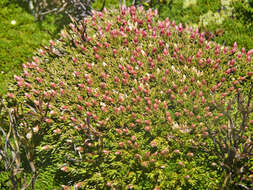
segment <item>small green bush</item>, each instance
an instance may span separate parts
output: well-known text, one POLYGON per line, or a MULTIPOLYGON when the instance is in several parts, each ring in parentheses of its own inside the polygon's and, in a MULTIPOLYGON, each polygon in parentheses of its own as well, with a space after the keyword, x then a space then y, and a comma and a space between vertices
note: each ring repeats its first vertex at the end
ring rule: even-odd
POLYGON ((239 50, 236 43, 230 48, 205 40, 205 34, 189 27, 185 28, 168 19, 160 21, 156 11, 144 11, 143 7, 131 7, 125 10, 113 10, 102 12, 94 12, 93 16, 80 23, 71 23, 68 28, 61 32, 61 38, 55 41, 51 40, 49 45, 39 51, 30 62, 24 63, 22 76, 15 76, 15 82, 10 86, 5 103, 10 107, 24 104, 26 106, 16 108, 23 114, 25 119, 21 117, 17 121, 27 141, 35 147, 35 157, 38 170, 51 173, 56 185, 80 187, 82 189, 199 189, 237 188, 238 183, 250 186, 252 162, 248 159, 252 153, 251 144, 253 118, 251 97, 252 93, 252 67, 251 52, 247 52, 243 49, 239 50), (237 112, 235 124, 231 127, 231 121, 227 117, 237 112), (242 157, 231 154, 232 150, 240 153, 242 147, 246 149, 242 157), (240 96, 238 106, 232 106, 233 96, 240 96), (226 142, 226 133, 232 140, 241 139, 235 144, 226 142), (225 136, 213 136, 223 127, 221 132, 225 136), (243 167, 241 174, 237 174, 239 165, 243 167), (231 134, 231 129, 239 132, 231 134), (216 143, 222 143, 218 148, 216 143), (227 170, 227 163, 231 163, 227 170))
POLYGON ((237 1, 239 0, 235 1, 234 0, 233 5, 235 10, 236 16, 242 23, 246 24, 246 27, 252 29, 253 25, 253 2, 252 0, 247 2, 248 1, 237 1))
POLYGON ((178 23, 182 23, 186 24, 195 25, 199 27, 201 31, 207 32, 212 35, 206 37, 210 37, 215 41, 219 43, 232 46, 235 40, 240 48, 244 47, 248 50, 253 48, 252 30, 252 26, 250 24, 251 17, 250 12, 251 9, 246 5, 238 1, 224 0, 220 1, 216 0, 201 0, 197 1, 193 4, 191 3, 185 6, 187 0, 172 0, 170 4, 161 7, 160 14, 162 18, 168 17, 174 20, 178 23), (245 22, 247 23, 245 28, 245 22))

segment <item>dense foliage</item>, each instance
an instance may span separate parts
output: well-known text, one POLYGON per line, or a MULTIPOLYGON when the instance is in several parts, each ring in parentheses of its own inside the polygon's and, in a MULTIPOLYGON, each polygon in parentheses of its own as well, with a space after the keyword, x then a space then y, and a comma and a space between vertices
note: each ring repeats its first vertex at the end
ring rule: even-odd
MULTIPOLYGON (((36 171, 28 168, 24 172, 32 171, 40 178, 40 173, 47 172, 57 185, 65 187, 73 186, 83 189, 230 189, 236 189, 240 186, 252 187, 252 155, 253 151, 252 140, 253 111, 252 98, 253 67, 251 57, 252 51, 238 48, 236 42, 231 48, 205 40, 205 34, 199 32, 197 28, 185 27, 168 19, 161 21, 156 11, 149 10, 145 12, 143 7, 131 7, 123 10, 107 10, 103 12, 94 12, 92 16, 79 23, 72 23, 61 32, 61 38, 55 41, 51 40, 49 45, 39 50, 30 62, 24 63, 22 76, 15 76, 15 82, 9 87, 9 91, 2 103, 11 110, 2 112, 2 125, 11 122, 11 126, 15 126, 20 136, 21 149, 31 154, 27 161, 35 163, 36 171)), ((8 131, 6 126, 3 130, 8 131)))
POLYGON ((235 11, 235 13, 238 19, 240 19, 244 24, 245 22, 246 27, 251 28, 252 30, 253 24, 253 1, 251 0, 248 1, 248 2, 244 0, 245 1, 237 1, 239 0, 235 1, 234 0, 233 4, 235 11))
MULTIPOLYGON (((253 48, 252 31, 252 1, 233 1, 233 4, 227 3, 232 1, 206 0, 192 1, 186 0, 161 0, 146 1, 136 0, 135 4, 144 4, 146 8, 150 7, 158 9, 159 15, 163 18, 169 17, 179 23, 199 26, 200 30, 206 32, 206 38, 213 39, 220 44, 231 45, 236 41, 240 48, 244 47, 248 50, 253 48), (209 23, 204 26, 203 23, 209 23), (219 21, 218 23, 212 21, 219 21), (231 9, 233 10, 231 14, 231 9)), ((44 20, 40 22, 33 22, 36 20, 31 14, 33 11, 29 7, 28 0, 0 0, 0 24, 1 22, 0 34, 0 94, 6 93, 8 83, 14 74, 20 73, 21 65, 27 57, 31 57, 35 49, 39 48, 41 44, 43 45, 51 38, 55 38, 57 34, 64 24, 69 23, 70 20, 63 14, 50 14, 50 16, 44 17, 44 20), (15 24, 10 24, 13 20, 15 24)), ((45 2, 39 10, 48 13, 55 13, 58 9, 62 11, 66 8, 61 9, 62 1, 50 1, 50 4, 45 1, 36 1, 39 2, 45 2)), ((104 7, 111 8, 119 6, 119 2, 125 2, 116 0, 107 0, 103 1, 94 1, 92 9, 99 10, 104 7)), ((130 6, 135 1, 129 0, 125 0, 126 6, 130 6)), ((71 14, 74 9, 69 10, 71 14)), ((78 0, 73 0, 73 2, 78 2, 78 0)))

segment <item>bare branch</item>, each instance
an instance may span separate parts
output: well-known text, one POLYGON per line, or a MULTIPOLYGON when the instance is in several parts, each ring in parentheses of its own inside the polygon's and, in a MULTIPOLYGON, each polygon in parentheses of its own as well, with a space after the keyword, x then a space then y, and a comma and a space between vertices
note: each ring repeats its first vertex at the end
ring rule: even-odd
POLYGON ((63 4, 64 5, 60 8, 54 8, 54 9, 43 12, 40 12, 39 15, 42 16, 52 13, 59 13, 63 11, 64 11, 68 4, 67 3, 63 4))
POLYGON ((100 11, 103 11, 104 8, 106 3, 106 0, 104 0, 101 8, 100 11))

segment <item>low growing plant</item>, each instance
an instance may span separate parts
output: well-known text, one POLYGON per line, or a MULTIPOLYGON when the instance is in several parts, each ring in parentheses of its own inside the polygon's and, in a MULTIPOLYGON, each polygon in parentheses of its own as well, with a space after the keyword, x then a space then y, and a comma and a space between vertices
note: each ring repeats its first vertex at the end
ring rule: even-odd
MULTIPOLYGON (((74 22, 61 32, 61 39, 51 40, 49 45, 38 51, 31 61, 23 64, 23 75, 14 77, 16 81, 11 85, 5 99, 9 108, 21 103, 28 105, 23 114, 30 114, 29 129, 24 136, 31 134, 34 127, 40 124, 36 134, 40 140, 35 149, 36 161, 42 170, 50 165, 55 168, 54 181, 66 189, 74 186, 83 189, 204 189, 237 188, 238 184, 250 187, 252 171, 251 143, 253 117, 251 100, 252 92, 252 50, 247 53, 243 47, 240 51, 236 43, 231 47, 225 47, 217 43, 205 40, 205 34, 190 27, 185 28, 168 19, 160 21, 155 10, 145 11, 143 7, 132 7, 93 13, 92 17, 86 18, 78 24, 74 22), (237 105, 232 102, 234 96, 237 96, 237 105), (41 109, 46 110, 48 114, 41 115, 41 109), (232 122, 228 119, 233 115, 237 115, 232 122), (243 172, 237 173, 243 168, 243 172)), ((24 126, 25 119, 19 118, 20 126, 24 126)))

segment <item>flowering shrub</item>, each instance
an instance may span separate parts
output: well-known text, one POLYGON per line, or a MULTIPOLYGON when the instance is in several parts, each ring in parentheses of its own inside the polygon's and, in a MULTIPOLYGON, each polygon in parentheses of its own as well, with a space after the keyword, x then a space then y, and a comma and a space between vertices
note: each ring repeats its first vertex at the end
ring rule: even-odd
MULTIPOLYGON (((252 70, 251 51, 239 50, 236 43, 231 47, 226 47, 205 40, 204 34, 190 28, 185 28, 168 19, 160 21, 155 11, 132 7, 126 9, 94 12, 92 17, 86 18, 81 23, 73 23, 66 29, 61 32, 61 39, 54 41, 50 41, 50 45, 39 51, 32 61, 23 65, 23 76, 15 76, 15 83, 11 86, 6 98, 10 107, 22 102, 28 105, 23 111, 32 118, 25 124, 33 127, 27 133, 30 139, 39 139, 39 144, 36 149, 37 162, 44 166, 50 164, 56 167, 55 178, 65 189, 69 185, 85 189, 220 189, 220 184, 224 188, 233 188, 237 185, 249 186, 252 179, 252 126, 253 122, 252 105, 252 70)), ((22 117, 18 122, 23 123, 22 117)))

